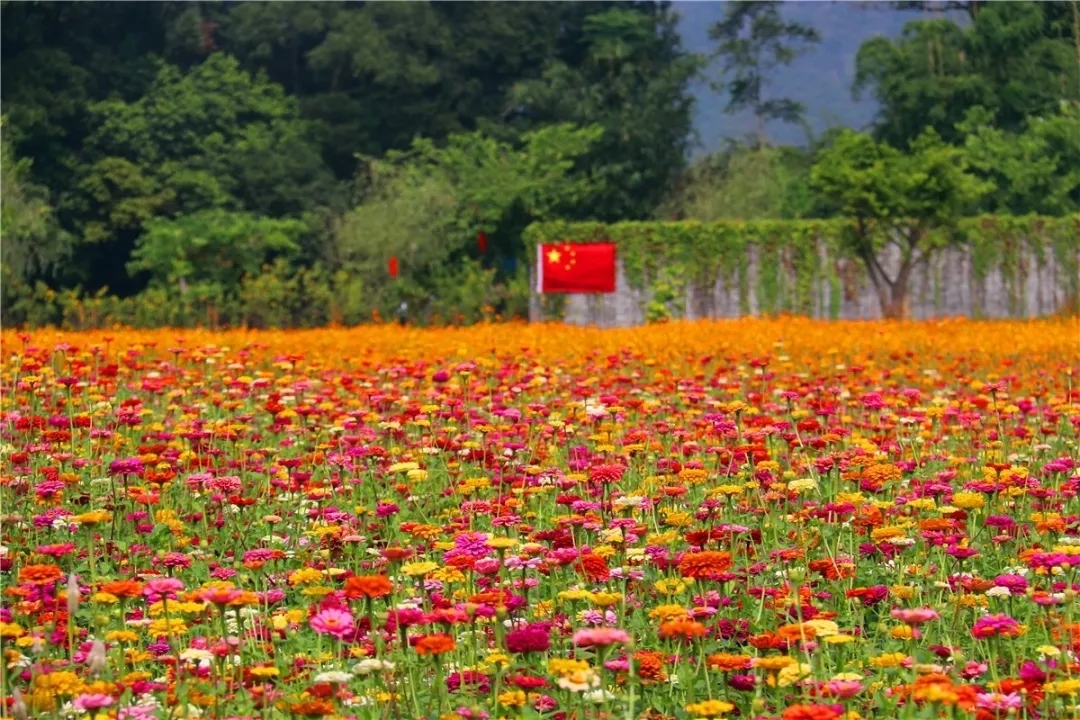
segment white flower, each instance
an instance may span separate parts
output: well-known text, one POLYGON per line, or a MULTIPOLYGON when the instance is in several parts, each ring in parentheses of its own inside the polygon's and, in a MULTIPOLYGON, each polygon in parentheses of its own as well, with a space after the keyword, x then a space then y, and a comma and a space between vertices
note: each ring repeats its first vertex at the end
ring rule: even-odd
POLYGON ((615 699, 615 695, 604 689, 596 689, 583 693, 582 698, 586 701, 599 704, 615 699))
POLYGON ((188 648, 180 652, 180 659, 187 661, 194 661, 205 667, 209 666, 214 656, 209 650, 197 648, 188 648))
POLYGON ((353 672, 357 675, 366 675, 377 672, 389 672, 393 670, 395 666, 393 662, 388 661, 375 658, 368 658, 361 661, 353 667, 353 672))
POLYGON ((344 684, 350 681, 354 676, 351 672, 339 671, 327 671, 317 674, 314 679, 314 683, 340 684, 344 684))
POLYGON ((989 597, 1010 597, 1012 592, 1006 587, 996 586, 989 589, 984 594, 989 597))

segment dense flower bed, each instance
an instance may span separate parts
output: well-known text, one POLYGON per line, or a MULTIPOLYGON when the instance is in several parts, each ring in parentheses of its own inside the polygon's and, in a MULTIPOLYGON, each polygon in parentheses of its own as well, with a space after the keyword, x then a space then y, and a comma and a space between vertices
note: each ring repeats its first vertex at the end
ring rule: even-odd
POLYGON ((1080 558, 1080 323, 824 324, 781 318, 601 331, 555 326, 489 326, 431 331, 384 327, 287 333, 140 332, 3 334, 2 477, 2 691, 8 716, 114 718, 778 718, 796 720, 872 717, 1071 718, 1080 688, 1078 585, 1080 558))

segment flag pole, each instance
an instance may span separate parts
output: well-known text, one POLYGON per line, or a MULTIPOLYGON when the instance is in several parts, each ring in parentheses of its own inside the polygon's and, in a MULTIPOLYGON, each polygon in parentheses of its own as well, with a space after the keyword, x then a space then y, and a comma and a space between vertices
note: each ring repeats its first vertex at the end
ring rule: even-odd
POLYGON ((531 287, 529 306, 529 322, 538 322, 542 321, 542 305, 541 300, 543 281, 542 245, 538 244, 536 254, 536 263, 535 267, 530 269, 530 273, 535 280, 535 286, 530 283, 531 287))

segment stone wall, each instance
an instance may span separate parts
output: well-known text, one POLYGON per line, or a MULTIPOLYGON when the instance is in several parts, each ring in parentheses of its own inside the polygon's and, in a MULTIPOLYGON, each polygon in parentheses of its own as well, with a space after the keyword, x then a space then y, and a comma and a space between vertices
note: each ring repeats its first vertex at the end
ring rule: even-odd
MULTIPOLYGON (((939 252, 914 272, 909 289, 909 318, 922 319, 962 316, 992 318, 1038 317, 1058 313, 1080 286, 1080 277, 1071 277, 1050 252, 1040 259, 1028 250, 1020 251, 1013 271, 1007 275, 999 268, 977 273, 969 248, 951 248, 939 252)), ((742 282, 736 277, 720 279, 712 287, 686 288, 684 304, 687 319, 739 317, 744 314, 757 315, 776 309, 827 319, 873 319, 881 316, 878 298, 860 262, 846 259, 835 260, 821 255, 821 272, 810 278, 796 278, 791 264, 781 261, 771 304, 761 296, 759 253, 751 248, 748 271, 742 282), (798 283, 802 283, 802 300, 796 300, 798 283)), ((620 327, 644 324, 649 292, 631 288, 620 265, 616 293, 605 295, 567 295, 565 321, 572 324, 620 327)), ((899 258, 896 251, 883 257, 886 270, 894 277, 899 258)), ((1076 251, 1080 261, 1080 239, 1076 251)))

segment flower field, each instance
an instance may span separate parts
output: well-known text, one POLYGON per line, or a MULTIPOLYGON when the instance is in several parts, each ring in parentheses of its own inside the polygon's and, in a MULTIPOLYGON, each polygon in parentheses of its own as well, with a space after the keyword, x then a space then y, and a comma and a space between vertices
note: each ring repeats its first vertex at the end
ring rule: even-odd
POLYGON ((3 334, 0 614, 4 713, 13 718, 535 718, 656 720, 694 718, 1068 718, 1080 716, 1080 322, 822 323, 785 317, 604 331, 559 326, 489 325, 440 331, 383 327, 275 333, 182 331, 3 334))

